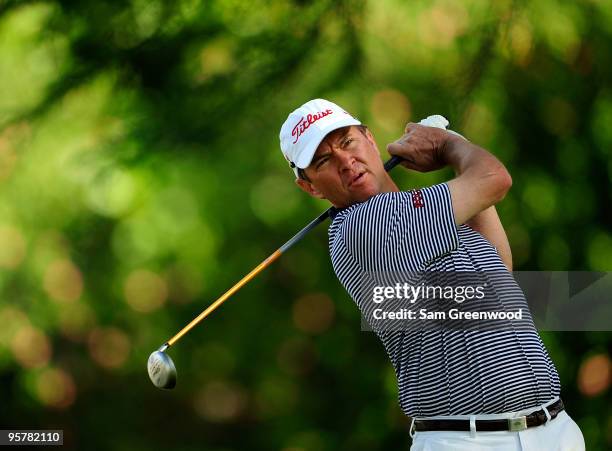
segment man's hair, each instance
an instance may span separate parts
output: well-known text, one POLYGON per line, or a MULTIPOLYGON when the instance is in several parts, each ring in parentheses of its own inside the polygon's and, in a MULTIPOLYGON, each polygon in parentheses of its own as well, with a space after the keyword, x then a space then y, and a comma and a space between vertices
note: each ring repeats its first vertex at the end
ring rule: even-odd
MULTIPOLYGON (((306 181, 311 182, 311 181, 306 174, 304 169, 300 168, 297 168, 298 176, 301 179, 306 181)), ((357 125, 353 126, 355 127, 365 136, 368 129, 367 125, 362 124, 361 125, 357 125)))

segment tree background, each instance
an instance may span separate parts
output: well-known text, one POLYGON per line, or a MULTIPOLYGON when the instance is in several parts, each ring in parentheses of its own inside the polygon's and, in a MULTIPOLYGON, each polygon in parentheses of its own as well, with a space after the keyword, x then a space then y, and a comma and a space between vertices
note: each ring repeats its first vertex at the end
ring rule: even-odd
MULTIPOLYGON (((438 113, 448 117, 453 128, 498 156, 509 168, 515 184, 498 209, 510 239, 516 270, 611 270, 612 90, 612 3, 603 0, 379 1, 100 0, 0 1, 0 428, 63 428, 67 448, 100 450, 175 449, 303 451, 409 449, 408 422, 399 409, 393 370, 375 336, 360 331, 358 310, 332 274, 324 226, 319 228, 231 299, 170 351, 179 371, 178 387, 170 393, 153 388, 146 374, 147 356, 328 205, 298 192, 278 145, 278 130, 289 112, 310 98, 323 97, 337 102, 370 126, 386 159, 385 145, 400 136, 405 122, 438 113)), ((612 448, 610 331, 594 332, 541 332, 560 373, 567 410, 582 428, 589 450, 612 448)), ((444 181, 451 173, 416 174, 396 168, 392 176, 406 189, 444 181)))

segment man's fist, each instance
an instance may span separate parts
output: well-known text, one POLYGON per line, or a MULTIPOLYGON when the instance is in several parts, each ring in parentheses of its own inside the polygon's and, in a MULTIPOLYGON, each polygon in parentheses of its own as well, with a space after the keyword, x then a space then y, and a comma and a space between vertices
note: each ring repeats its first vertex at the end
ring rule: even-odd
POLYGON ((400 156, 403 160, 401 164, 407 168, 423 172, 427 172, 439 169, 446 165, 443 156, 443 151, 446 144, 449 139, 456 139, 457 137, 440 128, 424 126, 414 123, 408 123, 405 129, 405 133, 401 138, 387 146, 388 154, 400 156))

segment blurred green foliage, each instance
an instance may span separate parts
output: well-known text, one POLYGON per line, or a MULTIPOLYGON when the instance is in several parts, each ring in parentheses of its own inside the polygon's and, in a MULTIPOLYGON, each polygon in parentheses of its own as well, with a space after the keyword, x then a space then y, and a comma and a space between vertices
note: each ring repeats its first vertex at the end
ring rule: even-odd
MULTIPOLYGON (((369 124, 386 159, 385 144, 399 137, 405 123, 435 113, 447 115, 454 129, 495 153, 506 163, 514 179, 512 191, 498 207, 513 249, 516 270, 612 270, 611 197, 612 163, 612 3, 601 0, 467 1, 334 1, 142 0, 58 1, 2 0, 0 6, 0 427, 65 429, 67 446, 78 449, 339 450, 409 449, 406 418, 399 411, 394 373, 374 335, 359 332, 359 313, 332 273, 323 226, 284 256, 172 349, 180 377, 174 392, 159 392, 150 384, 144 367, 148 355, 327 205, 299 193, 278 149, 278 131, 288 112, 310 98, 324 97, 337 102, 369 124)), ((541 333, 561 375, 567 409, 584 431, 589 451, 612 447, 610 332, 541 333)), ((396 170, 393 177, 406 189, 442 181, 451 173, 417 174, 396 170)))

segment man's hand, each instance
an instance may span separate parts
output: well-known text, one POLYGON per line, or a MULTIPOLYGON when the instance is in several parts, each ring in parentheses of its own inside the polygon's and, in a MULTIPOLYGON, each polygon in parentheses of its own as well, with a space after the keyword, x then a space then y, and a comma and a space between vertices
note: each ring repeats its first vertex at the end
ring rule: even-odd
POLYGON ((414 123, 408 123, 405 129, 405 133, 401 138, 387 146, 388 152, 392 155, 396 155, 400 157, 404 160, 401 164, 406 167, 421 172, 427 172, 439 169, 447 165, 443 157, 443 153, 448 141, 454 139, 463 139, 436 127, 429 127, 414 123))

